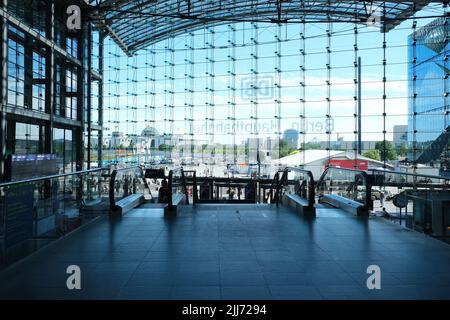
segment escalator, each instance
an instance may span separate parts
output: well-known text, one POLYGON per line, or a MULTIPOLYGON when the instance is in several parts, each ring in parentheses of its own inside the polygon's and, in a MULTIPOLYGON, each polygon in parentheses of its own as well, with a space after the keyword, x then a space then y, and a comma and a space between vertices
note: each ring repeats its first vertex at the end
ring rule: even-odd
POLYGON ((131 210, 139 208, 144 209, 163 209, 165 215, 176 215, 177 206, 190 203, 187 193, 187 188, 183 170, 182 168, 173 168, 166 177, 164 170, 146 169, 145 171, 140 167, 132 167, 117 169, 112 172, 109 190, 110 208, 110 212, 112 216, 122 216, 131 210))

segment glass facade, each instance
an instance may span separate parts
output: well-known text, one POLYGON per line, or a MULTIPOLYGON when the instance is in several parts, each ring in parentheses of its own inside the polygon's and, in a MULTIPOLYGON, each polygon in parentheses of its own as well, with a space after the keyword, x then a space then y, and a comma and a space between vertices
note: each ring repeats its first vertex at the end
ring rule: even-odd
MULTIPOLYGON (((413 130, 410 122, 414 112, 411 108, 411 51, 413 47, 410 35, 430 22, 428 10, 444 13, 446 9, 438 5, 431 5, 386 33, 380 32, 380 27, 357 23, 279 24, 255 22, 231 23, 204 27, 198 30, 172 36, 141 49, 130 58, 110 37, 105 41, 104 90, 105 108, 104 113, 106 132, 103 141, 104 163, 139 163, 149 165, 181 164, 196 169, 202 174, 226 175, 233 171, 248 174, 258 169, 261 174, 272 175, 278 164, 306 166, 319 174, 328 165, 343 160, 346 166, 366 168, 367 160, 370 167, 394 168, 411 159, 413 145, 408 138, 413 130), (361 136, 361 152, 358 152, 358 131, 361 136), (358 125, 358 110, 360 106, 361 129, 358 125)), ((431 86, 434 93, 423 87, 421 97, 415 99, 429 103, 439 100, 439 106, 443 104, 445 80, 430 73, 422 75, 423 82, 431 86)), ((432 115, 421 115, 424 124, 435 120, 440 126, 416 126, 421 133, 437 137, 446 126, 440 110, 432 115)), ((435 66, 436 72, 445 69, 445 61, 441 58, 443 67, 435 66)))
POLYGON ((424 152, 433 153, 426 162, 437 162, 444 161, 448 157, 447 152, 448 138, 438 145, 430 146, 438 137, 449 131, 449 122, 450 118, 448 100, 449 77, 450 72, 448 60, 449 50, 449 28, 447 19, 439 18, 419 29, 409 36, 408 54, 410 63, 408 67, 409 92, 410 100, 409 99, 408 139, 412 146, 412 157, 418 159, 424 152))
POLYGON ((7 12, 12 18, 7 24, 7 86, 5 104, 6 120, 6 149, 5 160, 10 155, 33 154, 56 154, 58 161, 58 171, 66 173, 85 168, 98 167, 100 150, 97 138, 102 130, 100 97, 99 93, 102 87, 102 78, 99 63, 101 37, 99 31, 86 26, 78 32, 70 32, 64 19, 68 4, 61 1, 43 0, 17 1, 12 0, 7 2, 7 12), (83 136, 91 136, 95 138, 84 141, 83 136), (84 156, 85 150, 90 150, 90 156, 84 156), (87 76, 95 71, 95 76, 87 76), (54 21, 52 26, 52 13, 54 21))
MULTIPOLYGON (((441 136, 448 126, 447 97, 447 7, 434 3, 422 8, 409 3, 378 3, 371 9, 390 21, 370 23, 360 21, 364 7, 357 1, 335 3, 326 11, 295 0, 289 4, 290 9, 279 13, 287 20, 269 21, 275 12, 267 11, 267 4, 256 0, 251 14, 234 2, 223 3, 223 11, 215 11, 216 2, 195 3, 192 9, 201 15, 212 12, 213 22, 203 23, 170 17, 159 17, 160 24, 153 29, 146 29, 156 18, 136 18, 141 13, 130 3, 127 16, 105 9, 113 34, 99 25, 89 23, 81 33, 68 32, 64 19, 65 5, 50 0, 8 1, 8 12, 45 39, 53 33, 49 25, 49 4, 54 3, 55 18, 53 43, 57 48, 52 61, 50 47, 15 24, 8 25, 8 75, 7 82, 8 128, 15 128, 17 122, 39 127, 39 152, 58 154, 61 172, 110 164, 158 166, 182 165, 196 169, 202 174, 227 175, 231 173, 272 175, 279 165, 295 165, 311 168, 318 174, 337 161, 350 168, 383 167, 393 168, 419 159, 428 167, 432 161, 420 158, 434 140, 441 136), (250 18, 243 21, 220 19, 219 15, 232 17, 247 12, 250 18), (178 23, 180 28, 167 28, 178 23)), ((184 2, 165 1, 167 10, 187 11, 184 2)), ((11 146, 16 138, 7 136, 9 152, 15 152, 11 146)), ((160 2, 151 9, 145 5, 144 11, 161 9, 160 2)))
POLYGON ((43 137, 43 129, 41 126, 22 123, 17 122, 15 128, 14 154, 19 155, 34 154, 38 154, 43 153, 43 146, 42 142, 44 138, 43 137))

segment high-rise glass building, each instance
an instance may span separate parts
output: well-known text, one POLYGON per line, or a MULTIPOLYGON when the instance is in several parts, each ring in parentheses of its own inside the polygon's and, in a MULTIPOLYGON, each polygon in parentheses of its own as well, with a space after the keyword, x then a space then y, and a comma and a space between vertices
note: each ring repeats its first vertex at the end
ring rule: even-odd
POLYGON ((408 38, 408 90, 409 94, 408 109, 408 139, 411 149, 410 155, 414 160, 421 159, 421 155, 425 152, 435 154, 431 157, 422 157, 426 162, 433 161, 440 162, 442 153, 447 150, 448 138, 432 146, 432 142, 442 135, 444 137, 450 124, 449 101, 449 77, 450 73, 449 56, 450 27, 446 19, 439 18, 413 32, 408 38))

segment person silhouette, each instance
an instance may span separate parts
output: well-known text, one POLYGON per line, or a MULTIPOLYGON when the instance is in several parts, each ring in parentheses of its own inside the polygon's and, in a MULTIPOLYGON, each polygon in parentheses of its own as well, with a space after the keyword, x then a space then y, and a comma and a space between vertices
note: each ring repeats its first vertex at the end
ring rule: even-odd
POLYGON ((169 191, 168 184, 166 180, 165 179, 161 181, 161 186, 159 189, 158 193, 158 197, 159 203, 168 203, 169 191))

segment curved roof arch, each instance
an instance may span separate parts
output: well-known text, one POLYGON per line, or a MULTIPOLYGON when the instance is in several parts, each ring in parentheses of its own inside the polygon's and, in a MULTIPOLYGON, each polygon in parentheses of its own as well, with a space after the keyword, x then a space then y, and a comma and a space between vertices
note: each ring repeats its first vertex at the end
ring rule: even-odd
POLYGON ((307 22, 347 22, 366 23, 371 16, 380 20, 381 30, 387 32, 422 8, 431 1, 412 2, 390 1, 360 1, 326 0, 309 1, 305 0, 91 0, 91 17, 97 26, 110 35, 126 54, 131 55, 148 46, 170 37, 195 31, 203 27, 242 21, 251 22, 296 23, 307 22))

